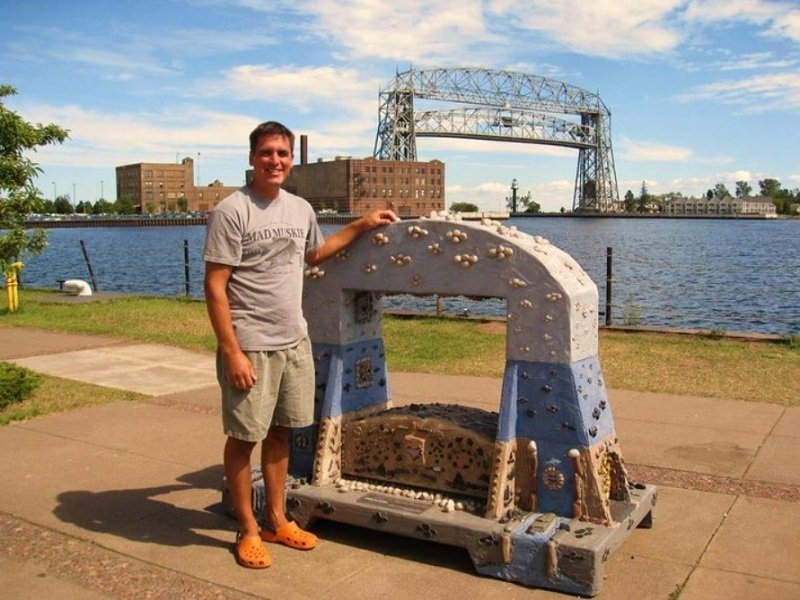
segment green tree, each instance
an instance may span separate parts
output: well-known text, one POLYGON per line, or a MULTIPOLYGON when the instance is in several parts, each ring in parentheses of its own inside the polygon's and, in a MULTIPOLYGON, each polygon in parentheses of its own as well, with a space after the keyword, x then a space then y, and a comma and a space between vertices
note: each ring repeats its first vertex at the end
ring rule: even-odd
POLYGON ((736 181, 735 188, 735 196, 738 198, 746 198, 750 196, 752 192, 752 187, 747 181, 742 180, 736 181))
POLYGON ((637 204, 636 199, 633 192, 629 189, 626 193, 624 197, 624 206, 626 212, 635 212, 637 204))
POLYGON ((92 206, 90 202, 86 201, 79 201, 75 208, 75 213, 88 214, 92 214, 92 206))
POLYGON ((645 181, 642 181, 640 193, 638 200, 638 204, 637 209, 639 213, 647 212, 648 208, 648 204, 651 202, 652 196, 650 195, 645 181))
POLYGON ((450 205, 450 211, 454 213, 461 212, 478 212, 478 206, 472 203, 466 202, 456 202, 450 205))
MULTIPOLYGON (((517 212, 530 213, 536 213, 540 211, 540 205, 532 199, 532 192, 529 190, 525 195, 517 196, 517 212)), ((513 210, 513 196, 507 199, 507 207, 509 210, 513 210)))
POLYGON ((64 215, 69 214, 75 212, 73 207, 70 201, 69 196, 63 195, 56 198, 53 204, 53 208, 55 213, 64 215))
POLYGON ((103 198, 101 198, 96 201, 92 207, 92 213, 96 215, 100 215, 109 213, 113 212, 113 204, 103 198))
POLYGON ((113 205, 114 211, 118 214, 127 215, 136 213, 136 207, 133 200, 131 198, 123 197, 117 200, 113 205))
POLYGON ((178 211, 181 212, 187 212, 188 205, 188 201, 186 197, 181 196, 177 200, 178 211))
POLYGON ((7 108, 3 103, 3 99, 17 94, 16 89, 9 85, 0 85, 0 233, 0 273, 9 273, 10 265, 28 255, 35 256, 45 248, 47 242, 46 233, 41 229, 26 230, 25 225, 28 215, 39 211, 42 203, 41 192, 33 185, 33 178, 43 171, 24 154, 29 151, 35 151, 37 147, 64 142, 69 137, 67 131, 54 124, 45 125, 28 123, 21 116, 7 108))
POLYGON ((145 205, 145 209, 148 215, 152 215, 155 211, 156 206, 154 202, 147 202, 145 205))
POLYGON ((714 188, 712 193, 712 197, 719 199, 731 198, 731 193, 723 183, 717 183, 714 188))
POLYGON ((762 196, 773 197, 773 198, 778 197, 782 189, 781 187, 781 183, 779 180, 772 178, 767 178, 758 182, 760 189, 760 193, 762 196))

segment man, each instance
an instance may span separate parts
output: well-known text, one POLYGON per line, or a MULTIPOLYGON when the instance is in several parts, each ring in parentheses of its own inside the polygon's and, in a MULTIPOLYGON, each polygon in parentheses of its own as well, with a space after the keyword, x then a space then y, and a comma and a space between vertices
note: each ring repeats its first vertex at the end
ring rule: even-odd
POLYGON ((204 253, 206 267, 204 287, 208 313, 217 341, 217 375, 222 395, 223 426, 227 438, 224 451, 225 474, 239 525, 236 547, 237 562, 248 568, 267 568, 272 561, 262 541, 282 543, 296 549, 309 550, 316 546, 317 538, 288 520, 284 510, 291 428, 308 426, 313 420, 314 369, 306 323, 301 311, 304 262, 312 266, 324 261, 359 237, 362 232, 398 220, 393 211, 381 210, 365 215, 324 240, 310 203, 281 189, 293 166, 294 134, 278 122, 264 122, 251 132, 249 161, 253 169, 252 181, 221 201, 209 215, 204 253), (251 455, 256 443, 261 442, 261 462, 266 491, 264 529, 260 530, 251 506, 251 455))

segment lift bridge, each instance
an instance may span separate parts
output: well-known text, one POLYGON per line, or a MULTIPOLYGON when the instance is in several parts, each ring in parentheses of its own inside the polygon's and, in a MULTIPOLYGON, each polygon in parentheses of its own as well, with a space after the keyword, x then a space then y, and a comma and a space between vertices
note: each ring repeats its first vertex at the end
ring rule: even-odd
POLYGON ((373 157, 384 160, 417 161, 416 137, 447 137, 551 145, 578 149, 578 161, 572 209, 579 211, 614 212, 620 205, 610 133, 610 112, 598 94, 558 81, 538 76, 508 71, 470 68, 412 70, 398 73, 379 93, 379 120, 373 157), (438 110, 415 110, 415 98, 426 101, 456 103, 467 106, 438 110))

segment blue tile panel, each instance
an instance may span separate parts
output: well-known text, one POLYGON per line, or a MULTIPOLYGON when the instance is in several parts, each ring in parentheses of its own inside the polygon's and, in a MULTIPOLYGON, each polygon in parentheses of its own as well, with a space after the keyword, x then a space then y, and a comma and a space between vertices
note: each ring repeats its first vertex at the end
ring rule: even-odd
POLYGON ((614 424, 597 357, 591 357, 570 365, 515 361, 508 361, 505 373, 497 439, 504 441, 517 437, 520 443, 532 439, 537 445, 537 511, 552 512, 562 516, 572 516, 574 468, 567 452, 572 449, 585 449, 614 433, 614 424))
POLYGON ((508 361, 505 369, 498 430, 498 441, 505 441, 518 437, 535 440, 537 444, 552 443, 577 448, 589 447, 597 441, 614 432, 614 424, 598 358, 591 357, 569 365, 537 362, 508 361))
POLYGON ((343 345, 321 344, 313 344, 316 379, 315 398, 315 421, 319 422, 322 416, 335 417, 373 405, 386 402, 389 397, 384 345, 381 337, 343 345))

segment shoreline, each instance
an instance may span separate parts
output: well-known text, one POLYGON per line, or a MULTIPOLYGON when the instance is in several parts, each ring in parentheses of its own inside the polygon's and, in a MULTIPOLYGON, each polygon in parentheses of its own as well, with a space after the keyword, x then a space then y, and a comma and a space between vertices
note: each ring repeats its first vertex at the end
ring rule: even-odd
MULTIPOLYGON (((503 213, 502 219, 492 218, 490 212, 471 213, 459 213, 463 220, 479 220, 484 217, 496 220, 548 218, 609 219, 707 220, 770 221, 796 220, 800 218, 786 215, 773 216, 759 215, 672 215, 625 213, 503 213)), ((25 222, 26 229, 39 228, 124 227, 202 226, 206 226, 206 216, 188 217, 159 217, 123 216, 116 218, 74 218, 31 220, 25 222)), ((317 219, 320 224, 346 224, 358 218, 358 215, 338 214, 336 215, 318 215, 317 219)), ((400 217, 404 220, 426 217, 400 217)))

